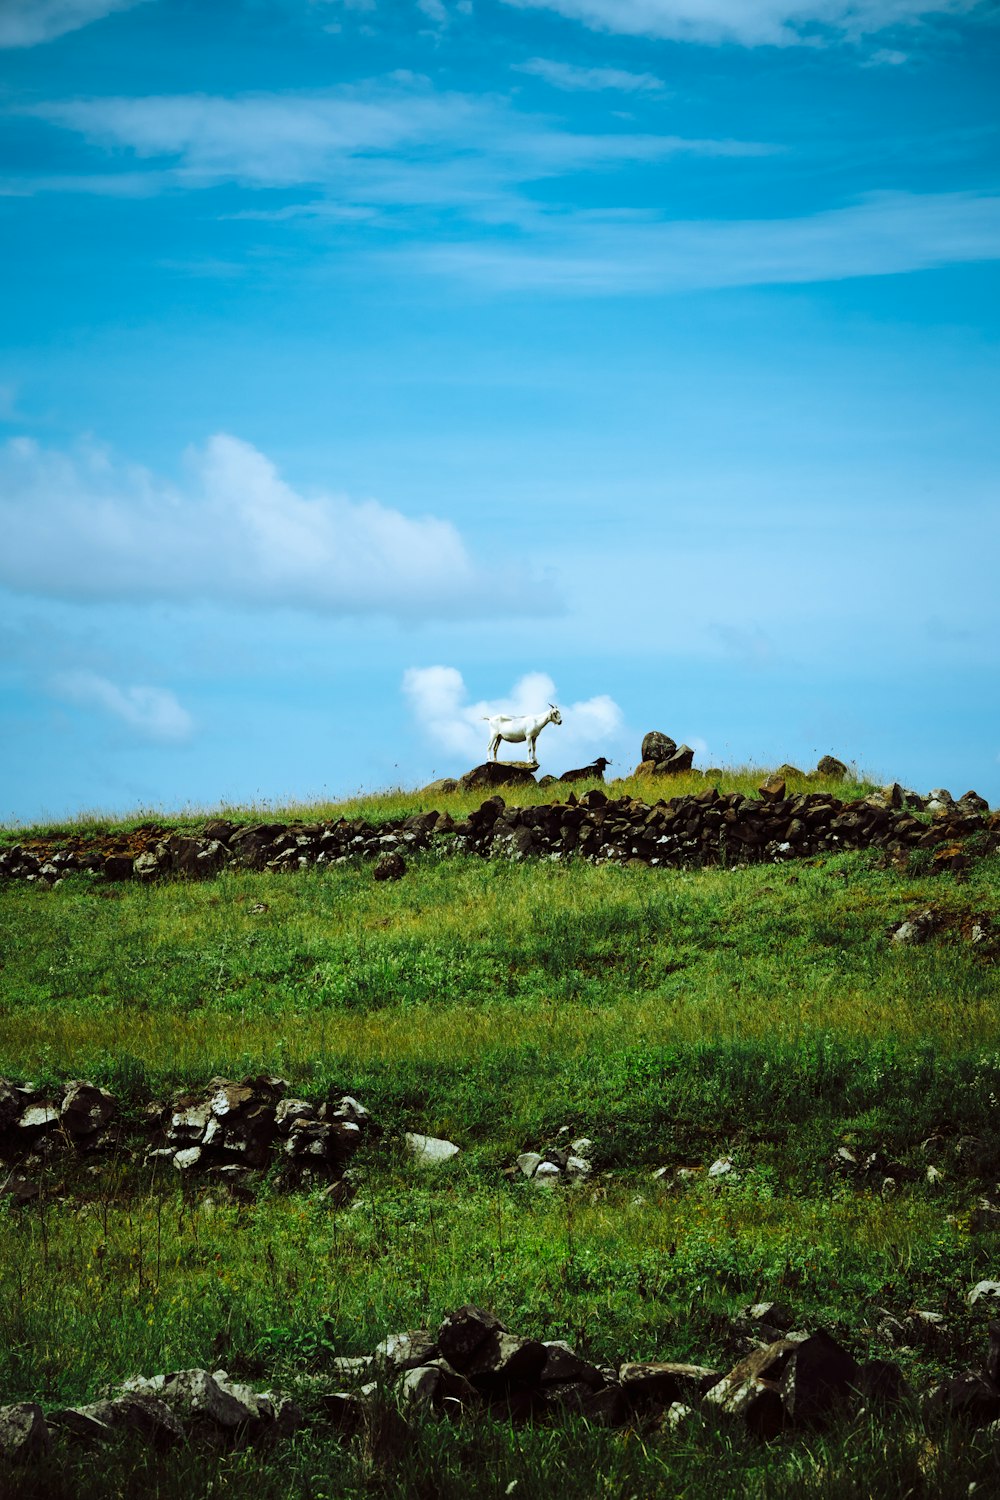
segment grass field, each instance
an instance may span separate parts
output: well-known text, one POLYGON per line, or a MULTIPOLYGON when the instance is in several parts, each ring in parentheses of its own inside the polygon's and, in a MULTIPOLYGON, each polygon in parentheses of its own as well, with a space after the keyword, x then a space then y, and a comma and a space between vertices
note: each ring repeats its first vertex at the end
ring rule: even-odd
MULTIPOLYGON (((278 1072, 306 1094, 336 1088, 360 1097, 383 1128, 356 1160, 360 1190, 349 1207, 263 1185, 249 1205, 112 1158, 67 1180, 51 1167, 41 1207, 0 1210, 0 1390, 4 1399, 77 1400, 125 1376, 199 1364, 284 1381, 330 1369, 334 1356, 367 1351, 389 1330, 432 1323, 467 1299, 492 1308, 517 1332, 566 1338, 593 1356, 733 1363, 729 1318, 742 1304, 774 1296, 793 1304, 801 1326, 826 1325, 857 1354, 897 1357, 917 1388, 939 1370, 981 1363, 988 1315, 964 1303, 970 1285, 999 1271, 997 1235, 974 1230, 975 1199, 1000 1177, 1000 988, 991 955, 962 938, 963 918, 984 914, 1000 924, 1000 858, 974 861, 967 879, 885 868, 873 854, 858 854, 730 871, 501 862, 422 855, 399 883, 377 883, 363 864, 279 874, 226 873, 206 884, 111 885, 74 875, 48 891, 14 881, 0 888, 0 1073, 22 1081, 92 1077, 133 1107, 216 1074, 278 1072), (549 1143, 562 1125, 594 1139, 596 1176, 582 1188, 549 1194, 504 1174, 518 1152, 549 1143), (880 1309, 902 1315, 915 1306, 947 1314, 948 1345, 889 1350, 879 1339, 880 1309), (436 1173, 416 1170, 401 1147, 407 1128, 451 1137, 463 1153, 436 1173), (931 904, 943 914, 939 935, 919 947, 891 943, 891 927, 931 904), (886 1163, 865 1177, 846 1175, 832 1164, 839 1145, 886 1163), (667 1192, 651 1176, 659 1166, 696 1168, 685 1187, 667 1192), (716 1181, 704 1169, 720 1155, 734 1158, 735 1172, 716 1181)), ((653 1441, 583 1427, 518 1431, 489 1420, 421 1430, 406 1445, 345 1449, 314 1431, 268 1455, 59 1455, 24 1481, 23 1493, 216 1495, 252 1486, 259 1495, 967 1495, 971 1481, 995 1493, 1000 1473, 992 1439, 931 1430, 909 1412, 833 1434, 784 1439, 765 1450, 724 1426, 653 1441)), ((372 819, 421 807, 401 792, 365 806, 372 819)))

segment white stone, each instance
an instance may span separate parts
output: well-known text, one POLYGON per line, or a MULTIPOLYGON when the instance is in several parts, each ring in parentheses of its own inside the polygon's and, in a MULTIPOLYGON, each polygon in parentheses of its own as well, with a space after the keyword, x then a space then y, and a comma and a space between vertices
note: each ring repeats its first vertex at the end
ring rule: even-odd
POLYGON ((517 1165, 525 1176, 530 1178, 534 1176, 536 1170, 542 1160, 541 1154, 537 1152, 525 1152, 518 1156, 517 1161, 517 1165))
POLYGON ((186 1170, 197 1165, 201 1157, 201 1150, 198 1145, 175 1152, 173 1159, 173 1165, 179 1170, 186 1170))
POLYGON ((663 1425, 673 1431, 700 1423, 701 1419, 694 1409, 682 1402, 676 1400, 668 1407, 663 1420, 663 1425))
POLYGON ((708 1175, 711 1177, 719 1177, 731 1173, 734 1169, 734 1163, 732 1158, 719 1158, 708 1168, 708 1175))
POLYGON ((535 1184, 548 1187, 554 1185, 562 1176, 560 1168, 554 1163, 547 1161, 542 1161, 537 1167, 531 1180, 535 1184))
POLYGON ((452 1159, 460 1152, 460 1147, 445 1139, 430 1137, 419 1133, 407 1132, 405 1137, 406 1143, 414 1158, 416 1165, 420 1167, 434 1167, 452 1159))
POLYGON ((24 1110, 18 1121, 18 1127, 25 1129, 42 1128, 57 1122, 59 1118, 59 1111, 51 1105, 44 1104, 30 1106, 24 1110))
POLYGON ((1000 1299, 1000 1282, 991 1280, 982 1280, 970 1292, 967 1299, 970 1306, 984 1299, 992 1300, 1000 1299))

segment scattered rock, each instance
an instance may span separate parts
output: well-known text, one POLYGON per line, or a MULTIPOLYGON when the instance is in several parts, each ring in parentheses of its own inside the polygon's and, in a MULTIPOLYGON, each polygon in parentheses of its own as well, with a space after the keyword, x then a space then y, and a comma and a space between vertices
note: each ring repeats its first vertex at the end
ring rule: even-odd
POLYGON ((0 1456, 13 1463, 23 1463, 40 1455, 48 1449, 50 1442, 49 1434, 42 1409, 34 1403, 23 1402, 0 1407, 0 1456))
POLYGON ((461 1148, 454 1143, 444 1139, 431 1137, 413 1132, 407 1132, 405 1136, 406 1143, 414 1158, 416 1165, 420 1167, 435 1167, 447 1162, 459 1154, 461 1148))
POLYGON ((927 908, 904 921, 891 931, 892 942, 903 944, 920 944, 927 941, 933 934, 938 924, 938 913, 932 908, 927 908))
POLYGON ((985 1375, 974 1371, 946 1378, 931 1392, 926 1401, 925 1408, 929 1416, 964 1420, 974 1426, 984 1426, 1000 1417, 1000 1389, 985 1375))
POLYGON ((206 1423, 231 1436, 248 1428, 259 1421, 256 1402, 252 1405, 236 1396, 232 1387, 225 1389, 206 1370, 191 1369, 174 1373, 165 1378, 160 1399, 171 1409, 182 1425, 206 1423))
POLYGON ((481 790, 505 786, 518 786, 535 785, 534 769, 525 764, 518 764, 488 761, 473 768, 459 779, 458 789, 464 792, 481 790))
POLYGON ((644 735, 641 745, 641 760, 655 764, 666 760, 677 750, 677 743, 670 737, 660 731, 650 731, 644 735))
POLYGON ((406 864, 402 855, 396 852, 387 852, 379 857, 373 869, 373 878, 380 881, 389 880, 399 880, 406 872, 406 864))
POLYGON ((848 768, 846 764, 832 755, 824 755, 817 764, 816 771, 817 775, 826 779, 839 780, 845 779, 848 774, 848 768))
MULTIPOLYGON (((568 1146, 560 1145, 549 1147, 542 1151, 530 1151, 522 1153, 516 1158, 516 1168, 536 1185, 551 1187, 562 1181, 576 1180, 581 1181, 588 1177, 592 1170, 592 1164, 584 1153, 592 1151, 593 1143, 589 1138, 579 1137, 568 1146)), ((565 1127, 558 1132, 557 1139, 565 1140, 569 1128, 565 1127)))
POLYGON ((95 1136, 115 1117, 117 1106, 113 1095, 108 1091, 83 1081, 74 1081, 67 1085, 61 1108, 61 1121, 64 1128, 74 1137, 81 1138, 95 1136))
POLYGON ((633 1404, 653 1401, 668 1406, 674 1402, 696 1400, 717 1385, 721 1377, 720 1372, 707 1367, 675 1362, 635 1362, 622 1365, 619 1371, 619 1381, 626 1395, 633 1404))
POLYGON ((781 1378, 782 1399, 787 1417, 797 1425, 821 1425, 829 1421, 857 1384, 860 1366, 825 1330, 820 1329, 795 1346, 788 1360, 781 1378))
POLYGON ((117 1397, 73 1408, 76 1412, 92 1419, 113 1430, 133 1433, 150 1446, 159 1449, 166 1449, 182 1441, 184 1436, 180 1423, 167 1405, 155 1396, 133 1393, 128 1393, 117 1397))

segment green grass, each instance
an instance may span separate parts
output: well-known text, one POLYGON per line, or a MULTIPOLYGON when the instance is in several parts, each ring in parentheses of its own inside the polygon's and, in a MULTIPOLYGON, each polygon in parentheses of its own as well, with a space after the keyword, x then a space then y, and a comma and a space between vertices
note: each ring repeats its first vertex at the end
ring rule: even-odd
MULTIPOLYGON (((971 1207, 1000 1178, 1000 990, 995 963, 961 938, 957 920, 970 912, 1000 919, 1000 857, 974 861, 967 880, 883 868, 875 855, 855 854, 773 866, 692 872, 419 856, 400 883, 376 883, 367 864, 281 874, 230 872, 206 884, 112 885, 75 875, 48 892, 16 881, 0 887, 0 1074, 43 1082, 84 1075, 109 1084, 129 1108, 215 1074, 279 1071, 304 1093, 346 1089, 366 1102, 383 1128, 357 1158, 359 1194, 348 1209, 263 1186, 256 1203, 236 1207, 210 1188, 106 1158, 95 1173, 49 1161, 40 1207, 0 1211, 0 1388, 4 1399, 76 1400, 132 1373, 218 1363, 265 1381, 328 1368, 333 1355, 368 1350, 387 1330, 434 1321, 466 1299, 493 1306, 515 1330, 568 1339, 593 1355, 733 1362, 728 1318, 741 1303, 774 1296, 793 1303, 804 1325, 828 1325, 861 1357, 878 1352, 876 1308, 944 1310, 952 1329, 946 1361, 956 1368, 982 1360, 987 1316, 964 1304, 971 1283, 996 1274, 997 1235, 972 1232, 971 1207), (597 1178, 578 1191, 547 1194, 503 1175, 518 1151, 546 1143, 563 1124, 594 1138, 597 1178), (450 1135, 464 1151, 440 1174, 421 1174, 404 1159, 403 1130, 450 1135), (883 1200, 881 1175, 847 1180, 830 1163, 841 1143, 882 1154, 898 1190, 883 1200), (923 947, 892 945, 891 926, 930 904, 955 920, 923 947), (659 1164, 700 1168, 689 1188, 665 1193, 651 1178, 659 1164), (703 1169, 722 1153, 735 1156, 736 1176, 712 1184, 703 1169), (945 1171, 940 1186, 925 1182, 929 1161, 945 1171)), ((617 1436, 595 1430, 519 1431, 488 1421, 418 1431, 398 1450, 364 1442, 347 1451, 316 1429, 273 1457, 245 1455, 100 1461, 59 1450, 61 1469, 38 1470, 37 1493, 209 1495, 251 1484, 260 1496, 503 1493, 516 1478, 515 1495, 773 1495, 966 1494, 971 1481, 995 1489, 998 1463, 989 1441, 927 1430, 913 1414, 853 1432, 790 1439, 765 1452, 711 1423, 688 1437, 617 1436)), ((363 807, 373 820, 415 810, 420 798, 397 793, 363 807)), ((918 1386, 942 1361, 920 1346, 899 1357, 918 1386)))

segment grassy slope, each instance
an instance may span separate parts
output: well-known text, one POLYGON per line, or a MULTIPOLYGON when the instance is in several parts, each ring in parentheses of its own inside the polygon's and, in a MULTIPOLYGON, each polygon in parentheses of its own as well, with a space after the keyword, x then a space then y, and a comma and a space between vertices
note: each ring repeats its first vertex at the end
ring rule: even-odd
MULTIPOLYGON (((220 1073, 276 1069, 307 1091, 335 1085, 361 1096, 386 1128, 361 1158, 361 1190, 353 1207, 334 1213, 317 1198, 269 1196, 246 1208, 205 1202, 205 1190, 144 1178, 112 1161, 36 1211, 0 1216, 0 1387, 6 1399, 79 1397, 122 1375, 199 1363, 265 1373, 324 1368, 334 1354, 365 1351, 389 1328, 431 1321, 463 1299, 483 1300, 521 1331, 568 1337, 594 1354, 730 1359, 725 1317, 745 1301, 780 1294, 808 1321, 839 1328, 857 1353, 878 1352, 874 1307, 930 1306, 950 1313, 954 1358, 981 1358, 985 1319, 962 1305, 970 1282, 996 1273, 996 1236, 969 1233, 969 1205, 1000 1168, 1000 1017, 996 971, 953 930, 919 949, 889 944, 889 926, 923 906, 1000 916, 1000 860, 978 862, 968 883, 883 870, 867 855, 724 873, 423 858, 398 885, 375 883, 367 866, 281 875, 229 874, 210 884, 112 887, 73 877, 48 893, 15 883, 0 891, 0 1071, 22 1077, 97 1076, 131 1099, 220 1073), (561 1124, 594 1137, 601 1180, 579 1193, 547 1195, 500 1174, 518 1150, 544 1143, 561 1124), (828 1164, 842 1139, 861 1152, 880 1148, 902 1168, 895 1197, 845 1182, 828 1164), (438 1176, 416 1173, 397 1145, 405 1127, 452 1135, 466 1150, 438 1176), (649 1177, 657 1164, 705 1166, 723 1152, 735 1155, 738 1177, 663 1195, 649 1177), (946 1170, 940 1188, 922 1180, 929 1159, 946 1170)), ((227 1459, 220 1482, 254 1468, 260 1494, 501 1493, 513 1477, 521 1494, 895 1493, 888 1479, 924 1473, 929 1493, 958 1494, 997 1475, 986 1441, 957 1446, 908 1424, 856 1436, 852 1492, 837 1438, 784 1445, 767 1457, 719 1431, 644 1447, 602 1433, 424 1432, 414 1454, 337 1456, 319 1439, 304 1439, 278 1461, 227 1459)), ((219 1467, 176 1458, 161 1477, 164 1494, 203 1493, 219 1467)), ((63 1483, 86 1491, 91 1460, 73 1459, 63 1483)), ((902 1357, 915 1377, 936 1361, 920 1348, 902 1357)))

